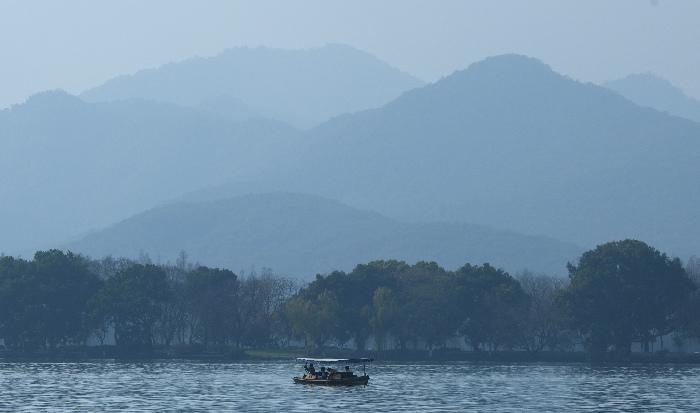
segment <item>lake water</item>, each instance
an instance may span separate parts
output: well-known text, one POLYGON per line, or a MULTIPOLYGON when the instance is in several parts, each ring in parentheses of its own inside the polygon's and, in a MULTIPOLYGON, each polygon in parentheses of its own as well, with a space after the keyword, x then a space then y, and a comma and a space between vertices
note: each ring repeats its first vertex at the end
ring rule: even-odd
POLYGON ((700 365, 601 367, 586 365, 460 363, 452 364, 401 364, 375 363, 367 370, 371 377, 369 386, 343 388, 294 385, 290 378, 300 372, 302 366, 284 362, 212 363, 174 361, 134 363, 99 361, 95 362, 35 363, 0 362, 0 411, 112 411, 116 410, 141 411, 307 411, 318 407, 319 411, 436 412, 448 411, 557 412, 565 411, 580 412, 700 412, 700 365))

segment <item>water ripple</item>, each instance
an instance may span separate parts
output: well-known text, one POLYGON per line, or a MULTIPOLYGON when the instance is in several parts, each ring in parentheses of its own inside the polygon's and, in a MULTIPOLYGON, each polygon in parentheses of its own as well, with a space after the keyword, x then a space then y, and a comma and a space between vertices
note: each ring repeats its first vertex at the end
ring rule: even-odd
POLYGON ((315 407, 325 410, 401 412, 405 411, 448 412, 460 411, 539 412, 672 412, 700 411, 700 366, 663 366, 597 367, 585 365, 516 364, 511 365, 471 363, 441 364, 396 364, 374 363, 370 372, 372 377, 369 387, 331 388, 294 385, 289 378, 299 373, 300 367, 291 363, 237 363, 161 362, 134 363, 97 361, 76 363, 0 363, 0 411, 24 412, 29 411, 75 412, 114 411, 307 411, 315 407))

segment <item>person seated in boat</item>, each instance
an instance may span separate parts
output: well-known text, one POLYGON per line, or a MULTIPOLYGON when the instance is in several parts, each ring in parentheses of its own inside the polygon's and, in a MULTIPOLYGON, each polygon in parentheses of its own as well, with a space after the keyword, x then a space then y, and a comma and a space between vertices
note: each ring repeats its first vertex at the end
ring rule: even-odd
POLYGON ((325 367, 321 367, 321 378, 323 379, 327 379, 328 377, 328 372, 325 367))
POLYGON ((316 376, 316 372, 313 363, 311 363, 306 370, 310 376, 316 376))
POLYGON ((349 366, 345 366, 345 372, 347 373, 351 373, 350 368, 349 366))

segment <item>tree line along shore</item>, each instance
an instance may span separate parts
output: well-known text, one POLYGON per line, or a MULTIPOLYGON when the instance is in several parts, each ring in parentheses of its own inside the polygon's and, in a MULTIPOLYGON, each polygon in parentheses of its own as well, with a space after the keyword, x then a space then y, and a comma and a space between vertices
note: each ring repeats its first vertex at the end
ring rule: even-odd
POLYGON ((395 359, 445 358, 470 360, 635 361, 671 360, 700 362, 700 357, 690 349, 671 356, 658 342, 665 337, 682 349, 682 342, 700 339, 700 260, 693 258, 683 263, 636 239, 605 243, 583 254, 576 263, 568 264, 568 279, 524 272, 513 276, 489 264, 477 265, 467 264, 451 272, 432 262, 375 261, 356 266, 352 271, 319 275, 305 286, 269 271, 238 275, 229 270, 189 264, 183 256, 175 264, 155 265, 144 259, 138 261, 108 258, 95 260, 60 250, 38 251, 31 260, 0 256, 0 353, 7 357, 35 357, 39 355, 75 355, 79 357, 172 357, 271 358, 307 354, 322 355, 373 354, 395 359))

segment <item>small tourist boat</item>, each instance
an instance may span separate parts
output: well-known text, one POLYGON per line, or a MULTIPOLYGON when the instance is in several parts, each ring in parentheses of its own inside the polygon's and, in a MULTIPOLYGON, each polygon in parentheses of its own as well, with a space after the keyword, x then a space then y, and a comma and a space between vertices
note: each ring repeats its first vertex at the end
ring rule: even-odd
POLYGON ((319 358, 297 358, 297 361, 304 363, 305 374, 300 377, 293 377, 294 383, 312 385, 341 386, 368 385, 369 377, 366 373, 366 365, 374 360, 367 358, 353 358, 341 359, 319 358), (358 364, 362 364, 363 375, 358 377, 349 366, 358 364))

